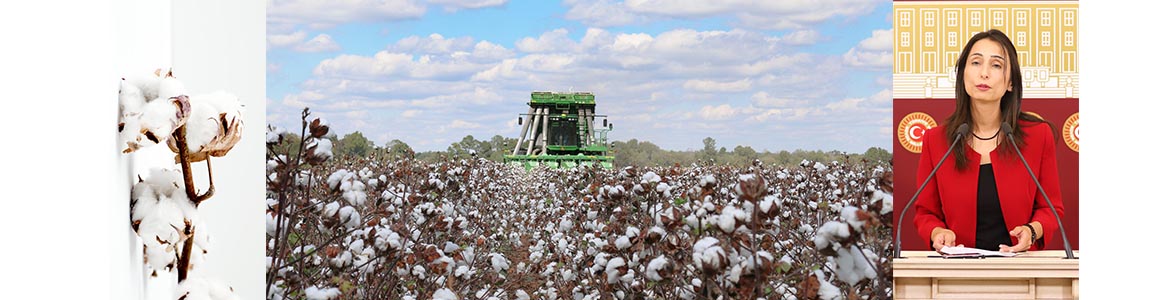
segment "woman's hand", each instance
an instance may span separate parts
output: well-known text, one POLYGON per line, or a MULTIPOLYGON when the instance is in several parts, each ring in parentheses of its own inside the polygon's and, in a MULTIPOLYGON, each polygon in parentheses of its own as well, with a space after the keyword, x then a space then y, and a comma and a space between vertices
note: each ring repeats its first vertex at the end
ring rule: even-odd
POLYGON ((955 246, 955 233, 951 230, 941 227, 937 227, 933 229, 931 234, 932 246, 936 251, 940 251, 944 247, 951 247, 955 246))
MULTIPOLYGON (((1022 225, 1014 228, 1008 233, 1017 239, 1017 244, 1011 246, 999 244, 1000 251, 1014 253, 1027 251, 1033 244, 1033 232, 1027 227, 1022 225)), ((1031 224, 1035 229, 1037 237, 1042 234, 1042 226, 1037 222, 1032 222, 1031 224)))

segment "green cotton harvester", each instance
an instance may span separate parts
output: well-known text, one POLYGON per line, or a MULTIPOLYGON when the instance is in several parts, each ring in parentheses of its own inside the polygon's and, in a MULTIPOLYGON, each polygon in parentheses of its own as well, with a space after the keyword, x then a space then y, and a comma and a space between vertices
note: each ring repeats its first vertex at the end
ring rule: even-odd
POLYGON ((613 127, 604 116, 595 114, 595 96, 589 92, 571 92, 567 93, 545 92, 532 92, 527 114, 521 114, 518 122, 521 127, 520 137, 511 155, 505 155, 505 161, 523 166, 528 170, 543 165, 552 168, 564 168, 598 166, 612 170, 614 157, 610 152, 606 135, 613 127), (596 126, 595 117, 604 117, 600 126, 596 126))

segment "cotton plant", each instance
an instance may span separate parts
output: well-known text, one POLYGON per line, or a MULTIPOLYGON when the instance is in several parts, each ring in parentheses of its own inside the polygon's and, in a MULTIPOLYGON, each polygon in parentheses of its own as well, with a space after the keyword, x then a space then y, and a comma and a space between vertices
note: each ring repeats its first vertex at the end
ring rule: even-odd
POLYGON ((406 157, 391 159, 332 155, 308 164, 309 156, 323 154, 305 149, 330 139, 312 134, 312 119, 305 110, 302 131, 270 135, 269 212, 273 234, 268 234, 270 264, 269 299, 303 298, 309 289, 337 288, 336 298, 395 299, 677 299, 880 299, 889 297, 889 262, 876 255, 888 251, 889 228, 882 213, 888 171, 847 162, 808 162, 790 167, 758 163, 735 167, 702 165, 663 167, 536 169, 530 171, 479 158, 424 161, 406 157), (300 185, 291 183, 298 173, 315 179, 300 185), (825 251, 817 247, 818 238, 823 239, 825 251), (300 160, 299 168, 289 167, 300 160))
POLYGON ((131 187, 131 226, 143 243, 144 268, 150 281, 170 277, 164 275, 174 273, 177 280, 175 293, 161 298, 182 299, 237 299, 231 287, 220 281, 191 274, 197 274, 212 246, 212 239, 206 223, 200 216, 198 206, 214 194, 214 188, 210 158, 225 156, 240 139, 243 128, 243 107, 235 96, 225 92, 197 95, 189 94, 184 83, 169 71, 164 74, 160 70, 149 75, 123 78, 120 83, 119 95, 118 144, 122 153, 128 154, 165 143, 175 155, 174 162, 149 166, 149 171, 137 176, 137 180, 131 187), (208 169, 209 187, 203 193, 197 193, 191 173, 193 162, 205 162, 208 169))

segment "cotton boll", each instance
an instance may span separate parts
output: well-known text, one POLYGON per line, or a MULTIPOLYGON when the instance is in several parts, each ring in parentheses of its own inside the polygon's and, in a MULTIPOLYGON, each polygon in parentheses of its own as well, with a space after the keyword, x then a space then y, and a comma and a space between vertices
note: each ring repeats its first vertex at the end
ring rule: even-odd
POLYGON ((266 132, 266 144, 275 144, 281 141, 282 139, 283 130, 270 130, 266 132))
POLYGON ((497 253, 491 253, 489 255, 492 267, 496 272, 500 272, 509 268, 509 263, 507 259, 501 254, 497 253))
POLYGON ((353 256, 351 252, 342 250, 336 257, 330 259, 330 264, 335 267, 339 268, 343 268, 352 265, 353 256))
POLYGON ((456 278, 461 278, 465 280, 470 279, 470 275, 474 274, 473 273, 468 266, 464 265, 460 265, 460 266, 456 268, 455 273, 454 273, 456 278))
POLYGON ((151 168, 147 177, 143 178, 143 182, 149 184, 155 193, 170 197, 179 194, 185 195, 185 189, 181 187, 184 181, 181 171, 177 169, 167 168, 151 168))
POLYGON ((642 180, 645 182, 652 183, 656 183, 661 181, 661 177, 655 173, 653 172, 647 172, 642 176, 642 180))
POLYGON ((615 240, 615 246, 620 250, 624 250, 630 247, 631 243, 629 237, 625 236, 621 236, 615 240))
POLYGON ((835 221, 829 221, 822 225, 820 229, 818 229, 814 238, 814 243, 817 249, 825 249, 833 245, 834 242, 843 240, 849 237, 848 225, 835 221))
POLYGON ((341 291, 337 288, 320 288, 316 286, 312 286, 305 289, 305 297, 309 300, 329 300, 334 299, 341 295, 341 291))
POLYGON ((779 201, 777 197, 769 195, 765 197, 765 198, 760 204, 760 211, 765 214, 769 213, 774 209, 779 206, 779 201))
POLYGON ((346 201, 352 205, 363 206, 367 197, 367 196, 364 190, 352 189, 347 191, 343 192, 342 196, 346 201))
POLYGON ((342 182, 346 177, 351 176, 349 172, 345 169, 341 169, 334 172, 327 178, 327 182, 329 185, 330 189, 339 189, 342 182))
POLYGON ((131 76, 126 78, 125 82, 139 90, 145 101, 152 100, 159 97, 159 86, 161 78, 159 72, 162 70, 156 70, 154 73, 131 76))
POLYGON ((328 139, 323 138, 319 139, 314 138, 308 146, 310 149, 309 156, 315 157, 322 160, 326 159, 330 159, 333 157, 332 148, 332 142, 328 139))
POLYGON ((342 207, 338 212, 341 223, 348 229, 352 229, 357 227, 361 225, 361 218, 359 213, 351 206, 342 207))
POLYGON ((743 274, 743 265, 739 264, 734 265, 731 270, 728 274, 727 280, 732 283, 738 283, 741 275, 743 274))
POLYGON ((616 257, 608 261, 605 266, 605 272, 607 276, 607 281, 610 285, 616 283, 620 276, 624 274, 626 270, 626 263, 624 259, 620 257, 616 257))
POLYGON ((838 288, 825 278, 826 277, 823 271, 818 269, 814 271, 814 273, 820 283, 820 287, 818 293, 821 299, 842 299, 843 297, 839 288, 838 288))
POLYGON ((174 76, 172 72, 169 71, 159 79, 159 96, 165 98, 175 97, 181 95, 189 95, 183 82, 174 76))
POLYGON ((651 260, 646 270, 646 275, 648 280, 655 281, 660 281, 664 279, 667 274, 660 273, 669 267, 669 261, 663 255, 659 255, 659 256, 651 260))
MULTIPOLYGON (((210 157, 221 157, 227 154, 240 139, 243 129, 242 115, 244 110, 237 96, 220 91, 215 93, 194 96, 190 97, 191 113, 187 123, 187 146, 192 162, 198 162, 210 157)), ((174 152, 178 153, 177 143, 173 141, 167 143, 174 152)))
POLYGON ((329 218, 331 218, 337 215, 340 209, 340 204, 337 202, 333 202, 326 204, 322 213, 322 217, 329 218))
POLYGON ((718 216, 718 225, 721 230, 726 233, 730 233, 735 230, 736 226, 736 222, 735 217, 733 212, 729 214, 728 209, 736 209, 730 206, 726 206, 724 210, 724 214, 718 216))
MULTIPOLYGON (((186 130, 186 134, 187 148, 189 153, 196 153, 201 151, 211 143, 221 131, 218 117, 218 113, 213 105, 204 101, 197 101, 199 98, 192 98, 191 104, 192 108, 190 117, 188 119, 186 130)), ((173 153, 177 151, 177 144, 170 142, 173 153)))
POLYGON ((234 293, 234 289, 231 286, 220 280, 200 278, 201 277, 190 277, 185 280, 177 287, 175 295, 176 299, 196 300, 200 299, 211 300, 236 300, 241 299, 234 293))
POLYGON ((161 98, 150 102, 143 106, 143 110, 139 120, 139 132, 143 137, 141 146, 146 146, 166 142, 174 131, 185 124, 189 117, 191 107, 187 96, 181 96, 173 98, 161 98))
POLYGON ((140 122, 140 116, 135 116, 122 119, 119 123, 118 144, 122 153, 131 153, 143 147, 155 144, 153 141, 148 141, 145 135, 142 134, 144 130, 140 122))
POLYGON ((426 277, 426 270, 423 266, 419 265, 415 265, 412 269, 411 274, 416 276, 420 279, 422 279, 426 277))
POLYGON ((133 116, 135 117, 141 113, 143 107, 146 103, 147 98, 143 95, 142 90, 129 81, 124 80, 120 81, 119 98, 119 116, 125 118, 129 116, 133 116))
POLYGON ((131 221, 136 228, 146 215, 154 212, 155 208, 158 204, 158 197, 149 184, 144 182, 139 182, 132 187, 131 210, 131 221))
POLYGON ((848 206, 841 209, 841 218, 852 227, 854 231, 861 232, 866 221, 859 218, 858 213, 860 212, 864 214, 864 211, 860 211, 857 207, 848 206))
POLYGON ((458 300, 457 296, 450 290, 446 288, 437 290, 433 294, 432 299, 437 300, 458 300))
POLYGON ((838 279, 851 285, 855 285, 864 279, 873 279, 877 276, 876 272, 867 260, 867 256, 862 254, 856 247, 849 247, 843 248, 837 250, 836 263, 834 266, 834 273, 838 275, 838 279))
POLYGON ((180 232, 185 226, 181 211, 170 198, 162 197, 151 211, 144 212, 144 216, 139 226, 138 234, 142 239, 144 246, 144 253, 147 263, 155 270, 163 270, 176 261, 174 253, 178 244, 181 240, 180 232))
POLYGON ((694 244, 693 254, 692 258, 695 266, 700 268, 706 273, 710 274, 723 268, 728 262, 725 252, 718 244, 718 240, 711 237, 705 237, 694 244))

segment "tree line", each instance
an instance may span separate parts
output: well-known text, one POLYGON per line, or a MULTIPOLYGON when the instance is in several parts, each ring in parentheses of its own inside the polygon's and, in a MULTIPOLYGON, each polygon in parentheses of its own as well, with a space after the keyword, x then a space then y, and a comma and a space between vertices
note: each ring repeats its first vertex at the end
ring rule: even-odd
MULTIPOLYGON (((649 141, 634 139, 626 141, 615 141, 611 143, 611 150, 615 158, 615 167, 636 166, 659 166, 699 164, 704 165, 746 165, 758 160, 765 164, 772 164, 784 166, 794 166, 805 160, 826 162, 835 161, 854 163, 890 163, 892 156, 891 151, 878 147, 870 147, 865 153, 850 153, 834 150, 788 150, 759 152, 749 146, 738 145, 731 149, 719 146, 714 138, 707 137, 702 140, 703 147, 699 150, 689 151, 666 150, 649 141)), ((369 140, 360 132, 355 131, 339 138, 336 134, 330 134, 325 137, 333 142, 333 154, 338 157, 367 157, 380 160, 417 159, 428 162, 437 162, 449 159, 463 159, 476 157, 497 161, 504 161, 504 155, 510 154, 518 139, 496 135, 486 140, 479 140, 469 134, 459 141, 453 143, 444 151, 434 151, 416 152, 405 142, 396 139, 379 146, 369 140)), ((298 138, 289 133, 284 139, 284 143, 299 143, 298 138)))

